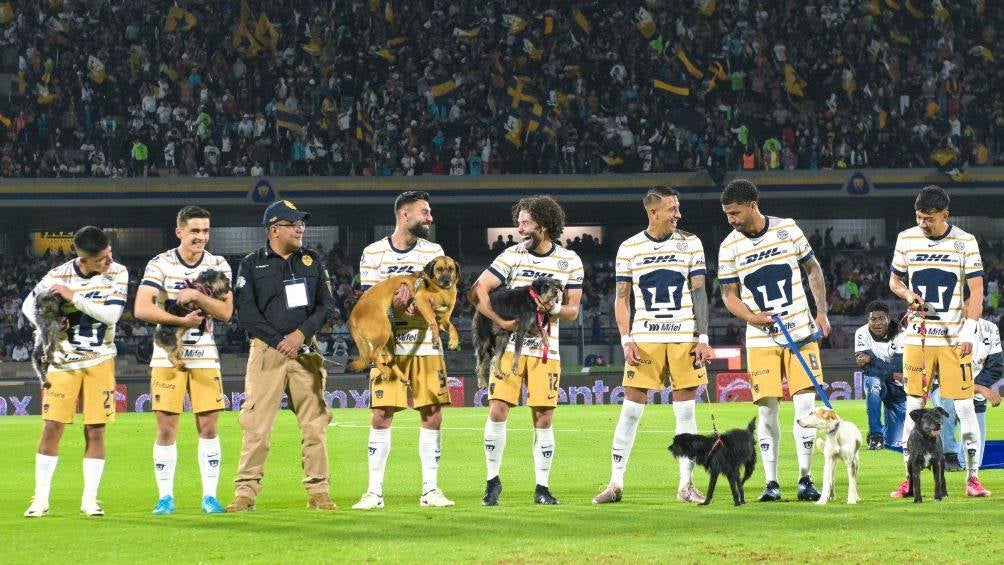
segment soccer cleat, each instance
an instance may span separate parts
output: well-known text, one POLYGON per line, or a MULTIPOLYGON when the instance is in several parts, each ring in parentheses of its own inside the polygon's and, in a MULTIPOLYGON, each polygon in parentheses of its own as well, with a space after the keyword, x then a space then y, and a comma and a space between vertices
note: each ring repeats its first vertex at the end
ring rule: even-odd
POLYGON ((534 502, 541 505, 558 505, 559 501, 553 496, 548 487, 538 484, 535 489, 534 502))
POLYGON ((37 500, 33 498, 28 509, 24 513, 24 517, 29 518, 34 518, 46 516, 49 508, 48 501, 37 500))
POLYGON ((215 497, 207 495, 202 497, 201 508, 202 512, 208 514, 223 513, 226 511, 222 505, 215 497))
POLYGON ((882 434, 870 434, 868 438, 868 450, 880 450, 884 449, 884 439, 882 434))
POLYGON ((949 453, 945 455, 945 472, 958 472, 964 470, 964 467, 960 463, 956 453, 949 453))
POLYGON ((244 512, 254 510, 255 506, 254 500, 249 497, 238 495, 225 509, 227 513, 233 513, 244 512))
POLYGON ((310 509, 326 511, 331 510, 337 510, 337 506, 330 498, 329 493, 325 492, 317 492, 309 495, 308 499, 307 508, 310 509))
POLYGON ((499 497, 502 491, 502 484, 499 477, 497 476, 492 479, 487 481, 485 491, 482 502, 482 506, 499 506, 499 497))
POLYGON ((775 481, 770 481, 765 485, 765 489, 757 501, 762 502, 773 502, 781 500, 781 493, 779 484, 775 481))
POLYGON ((909 479, 904 479, 902 483, 897 487, 897 489, 890 493, 890 497, 895 498, 905 498, 912 495, 910 488, 909 479))
POLYGON ((103 516, 105 515, 104 511, 99 502, 95 501, 92 501, 87 503, 83 503, 80 510, 84 515, 89 516, 103 516))
POLYGON ((821 494, 816 489, 813 484, 810 476, 807 475, 800 478, 798 482, 797 493, 797 499, 800 501, 817 501, 821 498, 821 494))
POLYGON ((160 498, 152 511, 152 514, 157 515, 164 515, 173 514, 175 511, 175 504, 172 495, 167 495, 160 498))
POLYGON ((436 488, 424 493, 420 498, 420 507, 450 507, 455 505, 455 502, 445 497, 444 493, 440 489, 436 488))
POLYGON ((357 503, 352 506, 352 509, 359 510, 367 510, 380 509, 384 507, 384 502, 382 496, 372 492, 366 492, 357 503))
POLYGON ((982 485, 977 476, 970 476, 967 481, 966 486, 966 494, 970 497, 987 497, 991 496, 991 492, 982 485))
POLYGON ((623 489, 619 486, 613 485, 609 485, 591 500, 593 504, 603 504, 620 502, 622 499, 623 489))
POLYGON ((682 502, 688 502, 698 504, 704 503, 706 499, 704 495, 697 490, 692 484, 691 484, 684 488, 677 491, 677 501, 682 502))

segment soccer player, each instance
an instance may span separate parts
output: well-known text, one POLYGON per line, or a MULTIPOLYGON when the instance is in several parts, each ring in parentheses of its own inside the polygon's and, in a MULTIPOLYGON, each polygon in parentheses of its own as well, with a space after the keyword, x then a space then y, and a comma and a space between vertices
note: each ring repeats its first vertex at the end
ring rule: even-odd
MULTIPOLYGON (((972 354, 983 304, 983 267, 977 242, 974 236, 948 223, 950 198, 942 188, 931 185, 923 188, 915 201, 916 226, 903 231, 898 236, 891 268, 889 287, 894 294, 906 301, 913 314, 906 330, 903 363, 906 393, 906 413, 922 407, 934 376, 938 375, 940 397, 953 401, 960 426, 968 475, 966 485, 967 496, 990 496, 978 478, 979 462, 982 458, 979 427, 975 411, 972 354), (966 288, 969 294, 967 304, 963 303, 966 288)), ((904 461, 908 459, 907 440, 914 426, 912 419, 907 417, 903 430, 904 461)), ((909 480, 904 480, 890 496, 900 498, 909 495, 909 480)))
POLYGON ((883 449, 886 444, 898 446, 902 433, 902 428, 905 415, 905 393, 902 383, 902 334, 897 331, 898 325, 890 323, 888 305, 880 301, 873 301, 865 307, 869 322, 855 331, 855 363, 863 371, 867 413, 869 425, 868 449, 873 450, 883 449), (881 419, 884 404, 885 424, 881 419))
POLYGON ((46 378, 42 410, 43 427, 36 459, 34 496, 25 517, 41 517, 48 513, 51 482, 57 464, 59 443, 66 424, 73 423, 79 399, 83 409, 85 447, 83 463, 83 492, 80 510, 86 516, 104 516, 104 511, 96 498, 105 461, 105 424, 115 420, 115 327, 127 301, 128 273, 124 266, 114 262, 109 238, 99 227, 87 226, 74 233, 73 244, 77 257, 49 271, 23 302, 22 313, 37 329, 41 322, 35 319, 36 296, 46 293, 58 294, 65 302, 61 310, 68 320, 59 336, 46 378))
MULTIPOLYGON (((615 314, 627 365, 623 376, 624 400, 613 438, 611 479, 607 487, 592 500, 596 504, 619 502, 622 497, 625 471, 649 390, 660 390, 671 383, 673 391, 673 409, 676 419, 675 433, 696 433, 695 400, 698 387, 707 383, 706 363, 714 356, 708 342, 708 301, 705 286, 706 265, 702 243, 697 236, 676 228, 681 216, 679 192, 672 188, 658 186, 649 190, 642 201, 648 216, 648 228, 625 241, 619 248, 616 260, 616 283, 615 314), (633 320, 631 314, 631 295, 636 305, 633 320)), ((677 501, 701 503, 705 497, 694 487, 692 481, 694 461, 681 457, 677 501)))
POLYGON ((174 367, 165 350, 155 343, 150 363, 152 407, 157 419, 157 435, 153 448, 154 473, 160 497, 152 513, 161 516, 175 511, 173 486, 178 457, 176 439, 180 414, 184 408, 185 394, 189 395, 199 437, 197 453, 202 485, 202 512, 221 513, 225 510, 217 499, 221 454, 220 440, 217 435, 217 419, 224 405, 219 357, 213 335, 213 319, 227 321, 232 317, 234 305, 231 291, 218 299, 186 286, 186 281, 193 281, 208 269, 220 272, 231 280, 231 268, 224 258, 205 251, 210 237, 210 212, 197 206, 187 206, 178 211, 175 231, 180 243, 177 247, 161 253, 149 261, 137 292, 134 313, 136 318, 154 324, 188 328, 178 345, 184 368, 174 367), (171 301, 192 310, 187 316, 176 316, 164 309, 171 301))
MULTIPOLYGON (((433 340, 437 328, 429 328, 420 314, 399 310, 409 304, 410 292, 405 284, 395 293, 395 329, 395 362, 408 381, 381 379, 378 369, 371 370, 371 428, 368 441, 369 481, 367 490, 352 509, 370 510, 384 507, 383 488, 385 470, 391 446, 391 428, 395 413, 408 407, 407 393, 410 387, 414 408, 420 413, 419 453, 422 469, 421 507, 445 507, 455 505, 438 487, 438 470, 441 452, 441 437, 442 407, 450 404, 445 368, 442 363, 442 352, 433 340)), ((433 220, 429 194, 423 191, 406 191, 395 199, 395 229, 391 236, 368 245, 363 252, 360 263, 360 281, 363 290, 391 277, 420 272, 427 263, 445 254, 441 246, 427 240, 433 220)))
POLYGON ((503 319, 491 309, 489 293, 501 285, 510 288, 529 286, 536 278, 549 277, 559 280, 564 287, 563 297, 546 313, 549 317, 550 331, 546 341, 537 336, 525 338, 516 374, 511 374, 515 345, 511 340, 501 358, 501 372, 496 372, 493 366, 489 386, 489 415, 485 425, 484 438, 487 473, 487 484, 482 502, 484 506, 498 506, 502 485, 499 475, 506 439, 506 423, 511 407, 519 403, 524 381, 528 394, 525 402, 530 408, 534 428, 533 449, 536 482, 534 503, 548 505, 559 504, 549 489, 549 476, 555 448, 552 419, 558 396, 558 387, 561 371, 559 355, 559 320, 572 321, 577 319, 582 291, 583 265, 577 254, 555 243, 563 232, 565 220, 564 211, 551 196, 540 195, 522 198, 512 208, 512 218, 521 239, 520 244, 506 248, 480 276, 472 289, 478 311, 506 330, 513 331, 516 321, 503 319))
POLYGON ((824 274, 804 234, 793 220, 766 216, 760 212, 757 186, 747 179, 736 179, 728 184, 721 196, 722 209, 734 230, 721 243, 719 255, 719 275, 724 303, 731 313, 747 323, 746 336, 747 362, 753 401, 758 406, 757 433, 767 483, 759 502, 780 501, 781 492, 777 477, 777 457, 780 435, 779 404, 783 396, 782 377, 786 378, 794 407, 793 429, 799 472, 797 500, 817 501, 820 495, 811 481, 811 463, 816 430, 799 426, 798 419, 813 410, 815 395, 813 384, 773 320, 772 315, 779 315, 815 376, 821 380, 819 347, 816 341, 817 329, 825 338, 829 333, 824 274), (817 313, 812 318, 799 267, 805 269, 817 313))

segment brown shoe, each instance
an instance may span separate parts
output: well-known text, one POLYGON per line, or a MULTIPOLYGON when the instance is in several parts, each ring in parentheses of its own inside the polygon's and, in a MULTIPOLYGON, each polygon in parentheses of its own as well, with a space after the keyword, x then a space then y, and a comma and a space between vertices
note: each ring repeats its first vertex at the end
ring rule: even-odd
POLYGON ((251 511, 255 508, 254 500, 245 496, 238 495, 226 508, 226 513, 233 513, 251 511))
POLYGON ((337 506, 330 498, 328 492, 322 492, 318 493, 314 493, 309 495, 307 506, 308 509, 325 510, 337 510, 337 506))

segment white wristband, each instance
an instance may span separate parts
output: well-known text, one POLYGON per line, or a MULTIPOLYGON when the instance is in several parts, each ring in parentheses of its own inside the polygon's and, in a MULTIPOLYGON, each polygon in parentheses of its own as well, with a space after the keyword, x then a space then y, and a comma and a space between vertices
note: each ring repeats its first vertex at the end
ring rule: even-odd
POLYGON ((709 343, 709 337, 705 334, 700 334, 698 337, 698 343, 701 344, 708 345, 709 343))
POLYGON ((978 326, 976 320, 967 318, 964 323, 959 335, 959 343, 975 343, 978 326))
POLYGON ((549 312, 552 315, 558 315, 560 312, 562 307, 562 303, 558 300, 551 308, 549 312))
POLYGON ((634 341, 633 337, 629 334, 625 335, 621 335, 621 342, 622 346, 623 346, 629 343, 634 343, 634 341))

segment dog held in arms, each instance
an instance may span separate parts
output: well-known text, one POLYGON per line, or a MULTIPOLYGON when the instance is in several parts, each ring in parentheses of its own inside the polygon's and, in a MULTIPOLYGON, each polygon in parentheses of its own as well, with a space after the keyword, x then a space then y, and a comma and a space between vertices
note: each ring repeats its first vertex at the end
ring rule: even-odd
MULTIPOLYGON (((515 350, 511 370, 514 375, 517 371, 524 340, 527 335, 538 335, 538 316, 542 316, 542 320, 549 316, 547 312, 540 313, 540 306, 547 310, 563 298, 563 288, 560 282, 550 277, 536 278, 531 285, 511 289, 499 287, 488 294, 492 309, 503 319, 517 321, 517 329, 513 332, 505 331, 491 320, 476 311, 473 321, 472 340, 476 358, 476 371, 479 387, 486 387, 490 373, 490 368, 494 367, 497 373, 501 373, 501 358, 511 335, 515 334, 515 350)), ((472 303, 476 302, 476 296, 471 292, 472 303)))
POLYGON ((687 433, 677 434, 668 449, 676 458, 688 457, 707 470, 710 475, 710 479, 705 501, 699 505, 707 505, 711 503, 717 480, 719 475, 725 475, 729 482, 735 507, 745 504, 744 484, 751 476, 755 467, 757 456, 757 451, 754 434, 756 420, 754 418, 745 429, 732 429, 722 434, 709 436, 687 433))
POLYGON ((915 425, 907 441, 908 458, 907 463, 909 482, 909 492, 913 493, 915 503, 922 503, 920 475, 923 469, 930 467, 932 471, 934 480, 934 496, 937 501, 948 496, 945 478, 945 460, 940 433, 944 418, 949 416, 948 412, 940 407, 929 409, 916 409, 910 412, 909 416, 914 420, 915 425))
POLYGON ((49 388, 50 384, 46 380, 48 365, 52 362, 56 344, 60 338, 60 333, 68 329, 69 323, 67 316, 63 313, 62 308, 64 301, 59 295, 53 292, 46 291, 37 293, 35 299, 35 318, 37 325, 34 345, 31 357, 32 366, 43 388, 49 388))
MULTIPOLYGON (((423 318, 432 332, 433 341, 441 349, 440 330, 449 334, 448 347, 452 350, 459 349, 459 335, 450 318, 456 302, 457 290, 461 269, 458 261, 446 256, 440 256, 429 262, 420 273, 391 277, 366 290, 350 314, 348 326, 353 339, 359 350, 359 357, 348 365, 348 370, 359 371, 372 364, 378 369, 383 379, 397 378, 403 381, 406 377, 393 362, 394 335, 390 314, 392 310, 394 293, 403 283, 409 287, 416 312, 423 318)), ((395 311, 395 315, 403 315, 400 311, 395 311)))
MULTIPOLYGON (((154 342, 166 352, 169 360, 177 370, 183 370, 185 366, 181 358, 184 335, 191 329, 186 327, 167 326, 158 324, 153 333, 154 342)), ((184 280, 185 287, 197 290, 208 296, 219 299, 230 291, 230 282, 228 277, 222 272, 211 269, 206 269, 194 280, 184 280)), ((181 305, 176 300, 167 300, 164 305, 165 311, 176 316, 183 317, 189 314, 194 310, 181 305)), ((207 331, 210 321, 205 320, 199 330, 207 331)))
POLYGON ((841 420, 834 410, 823 407, 816 407, 813 411, 797 420, 801 427, 818 429, 825 435, 825 442, 823 448, 824 458, 824 473, 822 493, 816 505, 824 505, 831 499, 835 498, 834 485, 835 466, 838 459, 843 459, 848 473, 848 504, 855 504, 860 501, 857 489, 857 476, 860 465, 859 452, 862 441, 861 432, 852 422, 841 420))

